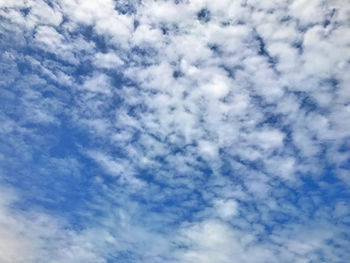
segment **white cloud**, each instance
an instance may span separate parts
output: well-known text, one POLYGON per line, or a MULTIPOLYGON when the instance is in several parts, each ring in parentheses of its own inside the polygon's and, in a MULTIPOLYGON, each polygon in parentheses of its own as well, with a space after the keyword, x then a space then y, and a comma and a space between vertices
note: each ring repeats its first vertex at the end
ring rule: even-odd
POLYGON ((124 15, 119 13, 115 10, 115 3, 111 0, 106 0, 100 1, 96 0, 88 1, 76 0, 72 1, 68 0, 61 1, 63 11, 76 23, 80 23, 93 26, 98 34, 105 35, 111 39, 111 43, 118 45, 126 45, 131 33, 132 27, 132 19, 128 15, 124 15))
POLYGON ((17 203, 21 201, 20 197, 12 190, 8 189, 1 189, 0 218, 0 261, 6 263, 17 263, 52 262, 58 262, 63 261, 72 263, 85 261, 84 260, 96 262, 106 262, 102 257, 95 254, 89 247, 85 245, 87 238, 83 238, 73 231, 68 230, 59 219, 38 211, 31 211, 15 208, 17 203))
POLYGON ((92 92, 107 94, 111 94, 111 87, 109 83, 109 78, 105 74, 99 73, 96 72, 95 74, 90 77, 87 77, 84 82, 81 88, 89 91, 92 92))
POLYGON ((218 214, 222 219, 227 220, 231 219, 232 217, 237 215, 238 213, 238 203, 233 200, 218 200, 214 201, 214 206, 218 214))
POLYGON ((109 52, 111 53, 102 54, 104 53, 97 53, 94 58, 93 62, 98 68, 115 69, 120 66, 124 64, 124 63, 115 53, 109 52))
POLYGON ((257 258, 261 262, 266 262, 270 260, 269 262, 277 262, 272 253, 267 248, 257 247, 250 249, 246 247, 249 243, 253 242, 255 238, 251 235, 246 235, 242 236, 242 233, 231 228, 226 224, 216 221, 206 221, 199 224, 187 227, 183 229, 183 237, 185 244, 189 244, 189 249, 182 254, 180 254, 180 262, 199 262, 203 263, 220 262, 232 262, 233 259, 240 262, 256 262, 257 258))
POLYGON ((30 7, 31 8, 30 13, 30 17, 27 19, 38 19, 40 24, 47 24, 55 26, 59 26, 60 24, 63 20, 62 14, 59 9, 57 5, 53 2, 53 8, 43 1, 34 1, 30 7))
POLYGON ((52 52, 63 47, 63 36, 56 31, 53 27, 45 26, 40 26, 37 30, 36 35, 35 33, 35 38, 37 41, 42 43, 52 52))
POLYGON ((312 23, 318 23, 322 22, 325 16, 325 7, 323 6, 321 1, 315 0, 308 1, 302 0, 297 0, 292 3, 290 7, 291 11, 291 14, 298 19, 303 26, 308 25, 312 23))
POLYGON ((204 92, 209 94, 210 97, 218 98, 222 98, 225 97, 228 93, 230 89, 230 83, 229 79, 224 77, 225 76, 215 75, 217 76, 213 76, 213 77, 209 84, 205 85, 203 88, 204 92))

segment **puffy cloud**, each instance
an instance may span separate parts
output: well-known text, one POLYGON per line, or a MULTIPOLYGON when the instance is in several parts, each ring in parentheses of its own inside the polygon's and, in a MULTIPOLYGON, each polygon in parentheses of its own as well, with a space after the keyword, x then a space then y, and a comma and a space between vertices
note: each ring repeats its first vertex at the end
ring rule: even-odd
POLYGON ((297 0, 288 2, 274 1, 165 1, 157 2, 57 0, 51 1, 0 1, 0 47, 1 51, 0 110, 0 184, 11 184, 15 191, 4 191, 0 207, 0 262, 105 262, 122 260, 128 262, 342 262, 347 258, 349 210, 348 206, 349 130, 349 6, 341 1, 297 0))
POLYGON ((97 53, 94 58, 93 62, 98 68, 115 69, 120 66, 124 64, 124 62, 114 53, 110 52, 110 53, 103 54, 105 53, 97 53))
POLYGON ((87 77, 82 86, 82 89, 87 90, 92 92, 110 94, 111 92, 109 82, 109 78, 105 75, 104 74, 94 73, 93 76, 89 77, 87 77))

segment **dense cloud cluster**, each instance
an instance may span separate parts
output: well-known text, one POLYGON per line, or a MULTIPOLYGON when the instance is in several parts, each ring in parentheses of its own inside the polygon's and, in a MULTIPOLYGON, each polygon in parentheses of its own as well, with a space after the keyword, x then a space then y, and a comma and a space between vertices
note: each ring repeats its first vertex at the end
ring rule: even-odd
POLYGON ((83 262, 203 263, 344 262, 350 257, 350 209, 349 205, 350 129, 350 4, 340 0, 315 0, 265 1, 247 0, 194 1, 32 0, 1 0, 0 9, 0 263, 83 262))

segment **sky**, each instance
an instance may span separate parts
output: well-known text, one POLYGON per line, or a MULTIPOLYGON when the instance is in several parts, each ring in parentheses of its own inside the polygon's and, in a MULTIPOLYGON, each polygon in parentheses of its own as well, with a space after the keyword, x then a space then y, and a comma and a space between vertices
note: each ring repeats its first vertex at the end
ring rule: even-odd
POLYGON ((0 0, 0 263, 282 263, 347 263, 350 257, 350 4, 347 0, 191 0, 147 1, 79 0, 0 0))

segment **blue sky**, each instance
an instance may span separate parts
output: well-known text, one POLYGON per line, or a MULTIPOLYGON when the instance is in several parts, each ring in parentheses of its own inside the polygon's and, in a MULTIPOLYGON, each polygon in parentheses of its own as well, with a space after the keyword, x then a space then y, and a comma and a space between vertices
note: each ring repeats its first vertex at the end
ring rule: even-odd
POLYGON ((0 0, 0 263, 164 263, 314 263, 318 262, 343 263, 350 259, 350 179, 349 175, 350 161, 350 4, 340 0, 257 1, 253 0, 188 1, 38 0, 0 0))

